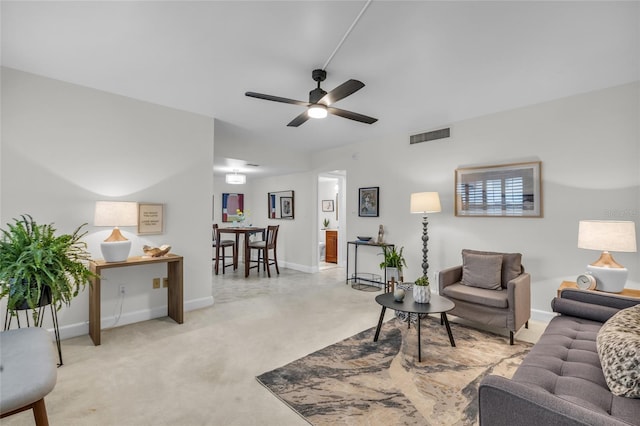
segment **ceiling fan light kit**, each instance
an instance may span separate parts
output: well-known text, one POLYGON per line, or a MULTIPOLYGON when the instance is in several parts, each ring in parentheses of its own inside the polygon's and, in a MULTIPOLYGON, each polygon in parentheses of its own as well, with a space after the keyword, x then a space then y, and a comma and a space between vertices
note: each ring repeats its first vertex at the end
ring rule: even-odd
POLYGON ((332 107, 332 104, 354 93, 364 87, 364 83, 354 79, 349 80, 334 89, 328 93, 320 87, 320 83, 326 79, 327 72, 321 69, 317 69, 312 72, 312 79, 317 82, 317 87, 309 92, 309 102, 305 102, 297 100, 253 92, 246 92, 245 96, 266 100, 283 103, 293 104, 307 107, 308 108, 286 125, 292 127, 298 127, 310 118, 323 118, 330 114, 356 121, 368 124, 372 124, 376 122, 376 118, 371 117, 357 113, 332 107))
POLYGON ((308 110, 307 112, 309 117, 319 119, 325 118, 328 114, 326 106, 325 106, 321 104, 317 104, 315 105, 311 105, 308 110))

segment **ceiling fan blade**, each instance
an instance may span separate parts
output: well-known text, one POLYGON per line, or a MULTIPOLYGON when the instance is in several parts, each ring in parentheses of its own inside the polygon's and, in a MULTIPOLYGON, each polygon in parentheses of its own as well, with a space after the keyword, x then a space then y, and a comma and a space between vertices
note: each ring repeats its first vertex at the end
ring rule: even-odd
POLYGON ((287 124, 287 126, 292 127, 297 127, 306 122, 309 118, 308 113, 307 115, 307 110, 306 110, 292 120, 291 122, 287 124))
POLYGON ((364 83, 354 79, 350 79, 341 85, 335 88, 330 92, 325 95, 319 102, 324 104, 328 106, 354 93, 364 87, 364 83))
POLYGON ((328 107, 327 110, 329 113, 345 118, 357 121, 368 124, 372 124, 379 120, 378 119, 357 113, 336 108, 332 107, 328 107))
POLYGON ((311 105, 307 102, 300 101, 292 99, 280 97, 264 94, 252 92, 246 92, 245 95, 250 97, 283 103, 294 104, 302 106, 308 106, 311 105))

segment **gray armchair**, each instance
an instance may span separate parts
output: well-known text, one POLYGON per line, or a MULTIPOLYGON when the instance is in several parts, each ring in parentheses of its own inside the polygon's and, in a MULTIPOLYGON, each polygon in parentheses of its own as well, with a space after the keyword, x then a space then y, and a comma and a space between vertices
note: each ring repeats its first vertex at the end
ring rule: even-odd
POLYGON ((495 327, 509 329, 509 343, 513 345, 513 336, 523 325, 527 328, 531 310, 530 299, 530 275, 524 271, 521 261, 521 253, 503 253, 467 250, 462 250, 463 264, 440 271, 439 276, 439 294, 455 302, 455 308, 449 313, 458 317, 495 327))

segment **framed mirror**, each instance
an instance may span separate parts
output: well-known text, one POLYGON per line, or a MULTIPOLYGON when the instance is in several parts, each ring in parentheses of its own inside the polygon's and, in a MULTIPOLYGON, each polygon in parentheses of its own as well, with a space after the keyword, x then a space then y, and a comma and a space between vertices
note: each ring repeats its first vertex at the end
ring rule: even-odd
POLYGON ((270 192, 268 194, 268 217, 271 219, 287 219, 291 220, 294 219, 294 193, 293 189, 288 191, 270 192))

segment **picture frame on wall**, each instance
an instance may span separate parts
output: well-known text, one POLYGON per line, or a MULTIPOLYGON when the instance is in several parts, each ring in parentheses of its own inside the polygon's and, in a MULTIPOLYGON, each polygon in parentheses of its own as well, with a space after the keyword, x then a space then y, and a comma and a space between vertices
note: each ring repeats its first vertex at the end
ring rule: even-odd
POLYGON ((333 212, 334 210, 334 201, 332 200, 322 200, 322 211, 325 212, 333 212))
POLYGON ((543 217, 542 196, 541 161, 528 162, 476 167, 460 168, 455 170, 455 216, 466 217, 543 217))
POLYGON ((293 197, 282 196, 284 197, 280 197, 280 217, 283 218, 293 218, 293 197))
POLYGON ((222 222, 232 222, 237 221, 241 218, 237 213, 238 210, 244 212, 244 194, 240 193, 222 193, 222 222))
POLYGON ((359 202, 358 209, 358 215, 361 217, 379 217, 379 187, 366 187, 364 188, 359 188, 359 193, 358 198, 359 202))
POLYGON ((138 203, 138 235, 144 235, 163 234, 163 204, 151 203, 138 203))

